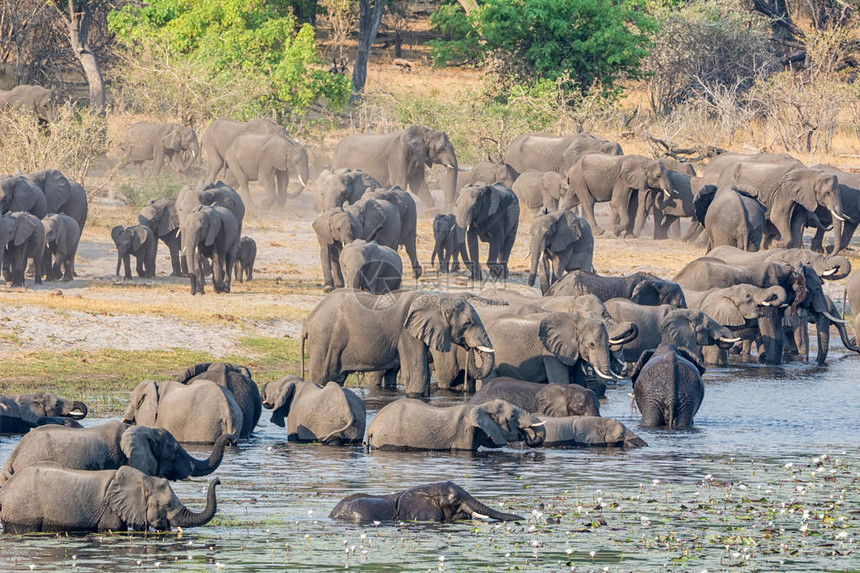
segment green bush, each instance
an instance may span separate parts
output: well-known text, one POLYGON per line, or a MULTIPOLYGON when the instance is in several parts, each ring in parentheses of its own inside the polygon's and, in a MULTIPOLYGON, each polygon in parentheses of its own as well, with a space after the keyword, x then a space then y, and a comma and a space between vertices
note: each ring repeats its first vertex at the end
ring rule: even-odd
POLYGON ((454 63, 460 63, 478 59, 481 54, 480 38, 459 4, 454 3, 441 5, 438 10, 431 15, 430 22, 434 30, 443 35, 443 40, 432 40, 427 42, 431 49, 431 57, 435 66, 442 66, 454 63))
POLYGON ((118 185, 116 193, 118 198, 122 200, 127 205, 140 208, 147 204, 149 201, 163 198, 176 199, 183 184, 173 175, 169 174, 165 174, 155 178, 149 179, 143 183, 125 183, 118 185))

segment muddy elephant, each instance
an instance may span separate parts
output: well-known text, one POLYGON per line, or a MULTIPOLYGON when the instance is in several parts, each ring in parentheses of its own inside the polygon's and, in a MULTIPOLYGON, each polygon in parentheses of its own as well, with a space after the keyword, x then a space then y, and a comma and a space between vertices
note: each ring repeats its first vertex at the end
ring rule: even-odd
POLYGON ((208 380, 188 385, 174 381, 158 381, 146 380, 139 383, 131 393, 129 404, 123 415, 123 423, 166 429, 180 442, 213 444, 223 435, 240 436, 243 425, 243 414, 233 394, 228 389, 208 380))
POLYGON ((417 280, 421 277, 423 270, 418 259, 416 246, 417 226, 417 207, 413 198, 409 193, 398 187, 394 187, 387 189, 379 188, 367 191, 362 198, 355 205, 352 209, 362 209, 362 205, 368 204, 374 201, 386 201, 396 207, 399 214, 399 233, 394 232, 398 227, 394 219, 388 216, 377 232, 373 230, 377 223, 372 215, 365 213, 362 218, 365 235, 364 240, 375 240, 381 245, 387 246, 397 251, 399 246, 403 246, 406 251, 411 263, 413 277, 417 280))
POLYGON ((551 285, 558 280, 567 272, 575 270, 594 271, 593 264, 594 239, 589 225, 585 219, 579 217, 569 210, 560 210, 536 217, 530 228, 530 254, 531 260, 528 285, 533 286, 538 273, 538 267, 542 263, 540 286, 543 294, 547 293, 551 285))
POLYGON ((454 212, 457 224, 465 229, 469 256, 468 266, 473 280, 482 280, 482 274, 477 240, 488 243, 487 263, 492 278, 508 278, 508 262, 516 237, 519 221, 519 202, 515 194, 510 189, 499 184, 491 185, 467 186, 462 189, 454 207, 454 212))
POLYGON ((349 289, 339 289, 322 300, 305 320, 302 330, 302 377, 320 384, 333 380, 342 384, 350 372, 384 371, 386 387, 393 386, 398 367, 407 394, 411 396, 428 396, 430 391, 429 351, 448 352, 454 344, 469 351, 470 361, 485 375, 493 368, 493 348, 479 316, 467 300, 456 295, 423 293, 416 291, 400 291, 397 296, 372 294, 349 289), (305 376, 304 347, 307 347, 309 363, 308 376, 305 376))
POLYGON ((461 188, 470 185, 500 183, 510 188, 520 176, 519 172, 511 166, 503 162, 498 162, 490 160, 477 163, 467 170, 460 173, 458 177, 458 187, 461 188))
POLYGON ((541 133, 529 133, 516 137, 508 146, 504 160, 521 174, 530 169, 541 171, 554 171, 564 175, 573 164, 581 155, 593 152, 612 155, 623 155, 620 144, 595 134, 583 133, 559 137, 541 133))
POLYGON ((144 162, 153 161, 150 176, 159 176, 166 160, 178 173, 185 173, 199 155, 200 149, 197 135, 192 127, 174 123, 136 122, 130 126, 121 145, 124 155, 117 169, 131 163, 138 167, 140 177, 144 175, 144 162))
POLYGON ((707 248, 710 250, 724 245, 738 248, 753 253, 761 248, 767 223, 766 219, 767 207, 760 201, 761 197, 759 192, 752 188, 733 185, 724 185, 720 187, 713 185, 703 185, 697 192, 694 199, 696 218, 703 226, 708 238, 707 248))
POLYGON ((362 198, 365 191, 376 189, 381 187, 378 181, 367 173, 357 169, 340 169, 333 171, 325 170, 320 173, 315 180, 315 208, 320 212, 329 209, 342 206, 347 203, 353 204, 362 198))
POLYGON ((272 410, 271 422, 281 427, 287 426, 288 441, 303 442, 319 442, 329 445, 361 444, 364 438, 366 423, 366 411, 363 401, 352 391, 333 382, 322 385, 306 381, 296 376, 288 376, 276 381, 266 383, 263 387, 263 407, 272 410))
POLYGON ((31 112, 42 122, 56 120, 58 116, 57 111, 57 97, 55 91, 36 85, 21 84, 9 90, 0 90, 0 109, 7 108, 17 109, 26 112, 31 112))
POLYGON ((243 415, 243 421, 241 430, 236 437, 242 439, 250 437, 259 420, 262 410, 262 399, 256 382, 252 379, 251 372, 247 367, 223 362, 210 363, 206 362, 193 365, 178 374, 176 380, 183 384, 190 385, 202 381, 211 381, 230 392, 241 410, 243 415))
POLYGON ((663 343, 655 349, 644 352, 632 370, 633 394, 637 407, 642 415, 642 425, 648 427, 666 427, 674 429, 692 428, 695 415, 698 411, 703 400, 705 389, 701 375, 705 372, 705 368, 696 356, 684 347, 677 347, 673 344, 663 343))
POLYGON ((74 218, 82 230, 85 228, 88 212, 88 199, 86 191, 80 183, 69 179, 58 170, 54 169, 47 169, 27 174, 26 177, 44 193, 46 204, 47 213, 63 213, 74 218))
POLYGON ((187 261, 192 294, 204 294, 205 279, 204 274, 204 258, 211 261, 213 276, 213 287, 216 293, 230 293, 233 270, 238 249, 240 234, 238 222, 232 212, 224 207, 200 206, 181 220, 180 229, 182 252, 187 261))
POLYGON ((10 212, 0 216, 0 268, 7 283, 14 287, 20 287, 25 286, 25 273, 28 261, 32 260, 33 264, 35 284, 41 284, 43 272, 42 268, 45 248, 45 229, 38 217, 26 212, 10 212))
POLYGON ((425 166, 442 165, 447 169, 443 186, 445 206, 450 208, 456 197, 458 169, 457 159, 453 146, 445 133, 418 125, 411 125, 403 131, 384 135, 370 134, 358 134, 345 137, 338 143, 332 163, 333 169, 349 168, 362 170, 378 181, 383 188, 397 186, 415 193, 427 207, 433 207, 434 203, 425 178, 425 166))
POLYGON ((650 305, 668 304, 680 308, 685 308, 686 304, 682 287, 676 282, 662 280, 650 273, 638 272, 631 275, 619 277, 609 277, 583 271, 572 271, 553 284, 546 296, 593 294, 603 302, 613 298, 626 298, 639 304, 650 305))
POLYGON ((328 516, 333 519, 358 523, 398 521, 432 521, 444 523, 467 519, 491 519, 501 521, 524 521, 523 517, 498 511, 480 502, 459 486, 449 481, 412 487, 400 492, 384 495, 353 494, 340 501, 328 516))
POLYGON ((244 133, 277 135, 289 141, 295 142, 287 133, 283 126, 268 118, 257 118, 244 123, 227 118, 218 118, 213 121, 201 136, 201 145, 207 172, 203 184, 211 184, 215 182, 225 165, 225 159, 227 150, 237 138, 244 133))
POLYGON ((128 280, 132 278, 130 259, 133 255, 136 260, 136 271, 139 277, 153 278, 156 274, 155 266, 157 251, 157 239, 154 232, 148 227, 144 225, 137 225, 126 227, 118 225, 111 228, 111 236, 117 249, 116 277, 120 276, 121 268, 124 264, 124 278, 128 280))
POLYGON ((579 200, 575 195, 571 195, 566 178, 554 171, 544 171, 528 170, 520 175, 520 176, 511 188, 518 197, 522 209, 528 210, 531 218, 538 216, 542 209, 551 212, 558 210, 561 203, 571 209, 579 204, 579 200))
POLYGON ((74 263, 81 235, 81 231, 77 222, 71 216, 60 213, 45 216, 42 221, 45 231, 45 248, 42 269, 48 281, 71 281, 74 277, 74 263))
POLYGON ((17 212, 21 211, 28 212, 41 219, 48 213, 46 198, 42 189, 25 176, 21 175, 0 175, 0 214, 10 212, 17 212))
POLYGON ((539 447, 543 440, 543 431, 537 419, 530 413, 502 400, 494 400, 478 405, 470 404, 446 407, 436 407, 417 399, 403 398, 385 405, 368 426, 367 439, 368 447, 384 450, 405 450, 438 451, 461 450, 474 451, 481 447, 503 447, 510 442, 525 441, 529 447, 539 447))
POLYGON ((234 274, 235 278, 238 282, 249 281, 253 280, 253 268, 255 263, 257 252, 257 245, 253 238, 245 236, 240 238, 234 268, 234 274))
POLYGON ((0 491, 0 520, 6 533, 49 532, 121 531, 127 530, 144 531, 149 529, 168 530, 172 527, 185 528, 203 526, 214 517, 217 506, 215 488, 220 482, 219 478, 213 479, 209 484, 205 509, 197 514, 183 505, 166 479, 149 476, 131 467, 124 466, 117 470, 87 471, 34 466, 15 474, 0 491))
POLYGON ((382 294, 400 289, 402 281, 402 262, 397 252, 388 247, 378 245, 375 241, 369 242, 359 239, 344 246, 340 255, 340 260, 344 283, 347 288, 359 289, 375 294, 382 294))
POLYGON ((576 384, 544 384, 505 377, 498 377, 483 384, 470 401, 471 404, 480 404, 497 399, 506 401, 529 412, 555 417, 578 416, 600 416, 599 402, 593 391, 576 384))
POLYGON ((208 475, 217 469, 223 458, 224 448, 234 442, 233 436, 225 435, 218 439, 208 459, 197 459, 191 456, 167 430, 130 425, 119 422, 108 422, 97 426, 86 428, 66 428, 58 426, 45 426, 38 428, 24 436, 6 460, 0 475, 0 486, 26 467, 49 464, 72 470, 116 470, 123 466, 130 466, 150 476, 176 480, 194 476, 208 475))
POLYGON ((465 230, 457 224, 455 214, 437 213, 433 221, 434 247, 431 257, 431 267, 438 256, 438 272, 443 273, 455 272, 459 270, 459 259, 463 260, 464 267, 469 260, 466 248, 465 230))
POLYGON ((143 207, 138 216, 139 223, 150 228, 158 239, 162 241, 169 248, 172 270, 171 276, 178 277, 187 273, 187 264, 184 270, 180 254, 181 242, 178 234, 179 230, 179 218, 174 199, 163 198, 157 200, 153 200, 143 207))
POLYGON ((258 181, 265 191, 266 197, 260 206, 265 211, 274 205, 283 206, 287 197, 295 197, 301 194, 309 180, 309 167, 307 150, 302 146, 278 135, 249 133, 238 136, 227 149, 225 155, 227 173, 226 182, 238 190, 246 205, 252 205, 248 185, 249 181, 258 181), (300 185, 290 190, 289 183, 291 176, 295 176, 300 185))
MULTIPOLYGON (((834 242, 831 253, 836 254, 849 245, 860 221, 860 178, 857 174, 844 171, 830 165, 822 164, 812 167, 828 174, 835 175, 838 179, 839 192, 842 203, 842 216, 844 220, 836 217, 828 216, 827 212, 822 213, 822 209, 819 205, 815 212, 826 226, 828 219, 833 226, 834 242)), ((813 250, 824 252, 823 239, 825 230, 818 229, 813 238, 811 244, 813 250)))
POLYGON ((587 416, 552 417, 540 414, 536 416, 544 423, 545 437, 543 447, 550 447, 569 448, 574 447, 581 448, 585 447, 594 448, 602 447, 607 448, 625 448, 644 447, 648 444, 616 419, 587 416))
POLYGON ((43 425, 50 424, 65 425, 73 427, 81 427, 76 421, 86 417, 88 410, 84 402, 65 400, 50 392, 39 392, 30 394, 23 394, 15 396, 0 394, 0 434, 25 433, 31 429, 43 425))

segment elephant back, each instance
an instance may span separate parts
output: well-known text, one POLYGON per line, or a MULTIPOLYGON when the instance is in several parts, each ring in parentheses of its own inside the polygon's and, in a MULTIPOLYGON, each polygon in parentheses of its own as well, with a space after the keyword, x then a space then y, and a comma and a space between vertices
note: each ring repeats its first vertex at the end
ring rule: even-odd
POLYGON ((167 382, 159 383, 159 389, 162 395, 159 399, 156 426, 167 429, 181 442, 188 442, 213 444, 221 435, 228 434, 241 435, 244 422, 242 411, 233 394, 228 388, 219 385, 211 380, 201 379, 187 386, 177 382, 167 382))
POLYGON ((213 382, 230 392, 244 415, 240 438, 246 438, 250 436, 257 424, 261 415, 262 407, 262 399, 257 385, 251 377, 250 371, 246 367, 227 363, 199 363, 188 368, 177 376, 177 381, 183 384, 190 385, 200 380, 207 380, 213 382))

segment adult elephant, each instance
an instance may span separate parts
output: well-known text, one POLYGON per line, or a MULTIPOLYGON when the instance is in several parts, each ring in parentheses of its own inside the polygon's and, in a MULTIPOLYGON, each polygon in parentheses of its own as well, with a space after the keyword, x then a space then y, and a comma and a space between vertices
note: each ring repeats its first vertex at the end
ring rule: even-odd
POLYGON ((531 169, 541 171, 554 171, 564 175, 580 155, 594 152, 611 155, 623 155, 623 151, 618 143, 595 134, 583 133, 559 137, 541 133, 529 133, 516 137, 508 146, 505 157, 505 162, 521 173, 531 169))
POLYGON ((467 170, 460 173, 458 177, 458 187, 461 188, 470 185, 500 183, 510 188, 520 176, 519 172, 510 165, 503 162, 498 162, 490 160, 477 163, 467 170))
POLYGON ((666 304, 685 309, 686 303, 681 285, 676 282, 663 280, 649 273, 639 272, 630 275, 619 277, 607 277, 584 271, 578 270, 569 273, 556 283, 551 286, 546 296, 572 295, 577 296, 592 294, 604 302, 614 298, 625 298, 639 304, 648 305, 657 305, 666 304))
POLYGON ((453 345, 461 346, 471 353, 470 362, 478 356, 484 376, 493 368, 493 352, 490 340, 476 311, 466 299, 453 295, 401 291, 394 299, 389 295, 375 295, 349 289, 339 289, 325 297, 305 320, 302 330, 302 377, 305 378, 304 349, 307 345, 309 361, 308 380, 322 384, 332 379, 341 384, 350 372, 384 371, 386 386, 392 386, 399 367, 407 395, 413 396, 429 396, 430 378, 428 363, 429 349, 447 353, 453 345))
POLYGON ((125 153, 117 169, 131 163, 139 167, 139 175, 143 178, 143 164, 148 161, 153 161, 150 176, 159 176, 166 160, 178 173, 185 173, 200 153, 200 148, 197 136, 193 128, 181 124, 167 123, 136 122, 129 127, 122 145, 125 153))
POLYGON ((469 260, 466 248, 465 230, 457 224, 455 215, 447 213, 437 213, 433 221, 434 247, 431 257, 431 267, 438 256, 438 269, 440 273, 455 272, 459 270, 459 263, 458 258, 463 260, 464 267, 469 260))
POLYGON ((72 470, 116 470, 123 466, 130 466, 150 476, 176 480, 206 475, 216 470, 221 463, 225 447, 234 441, 233 436, 225 435, 218 439, 208 459, 197 459, 191 456, 167 430, 130 425, 119 422, 109 422, 97 426, 86 428, 67 428, 56 426, 44 426, 36 429, 22 438, 7 459, 0 474, 0 486, 26 467, 49 464, 72 470))
MULTIPOLYGON (((827 217, 828 213, 823 211, 820 206, 815 212, 826 226, 831 222, 833 226, 834 242, 831 253, 836 254, 848 246, 860 221, 860 175, 844 171, 833 166, 825 164, 821 164, 812 167, 838 178, 838 186, 842 204, 842 219, 835 217, 827 217)), ((823 240, 824 230, 818 229, 812 240, 812 249, 824 252, 823 240)))
POLYGON ((45 197, 47 213, 63 213, 74 218, 82 230, 85 226, 88 213, 88 200, 86 192, 81 184, 69 179, 58 170, 54 169, 46 169, 27 174, 26 177, 35 185, 43 191, 45 197))
POLYGON ((361 523, 397 521, 423 521, 450 522, 466 519, 492 519, 500 521, 524 521, 523 517, 502 512, 480 502, 459 486, 449 481, 413 487, 400 492, 384 495, 353 494, 340 501, 331 512, 329 517, 337 520, 361 523))
POLYGON ((369 242, 359 239, 344 246, 340 255, 340 262, 346 287, 362 290, 375 294, 382 294, 400 289, 402 281, 402 262, 398 253, 388 247, 378 245, 375 241, 369 242))
POLYGON ((319 442, 329 445, 338 445, 360 444, 364 438, 366 423, 366 412, 364 404, 360 398, 350 390, 342 387, 333 381, 323 385, 312 383, 295 376, 288 376, 276 381, 267 383, 263 387, 263 407, 272 410, 271 422, 281 427, 287 426, 288 441, 305 442, 319 442))
POLYGON ((546 435, 543 446, 564 448, 579 447, 595 448, 599 447, 612 448, 630 448, 647 446, 648 444, 616 419, 586 416, 551 417, 539 414, 537 417, 543 422, 546 435))
POLYGON ((377 180, 368 174, 358 169, 340 169, 334 171, 324 170, 317 177, 314 184, 315 192, 315 208, 320 212, 329 209, 340 207, 347 203, 352 204, 360 200, 366 191, 382 187, 377 180))
POLYGON ((515 194, 508 188, 499 184, 466 187, 461 190, 454 209, 457 224, 465 229, 470 262, 468 264, 472 280, 481 280, 482 276, 478 246, 478 239, 489 244, 487 263, 492 277, 508 278, 508 261, 516 237, 519 221, 519 203, 515 194))
POLYGON ((762 247, 767 221, 767 207, 760 201, 761 195, 756 189, 731 185, 703 185, 697 192, 693 202, 697 220, 703 225, 708 238, 707 248, 710 250, 724 245, 752 252, 758 251, 762 247))
POLYGON ((212 382, 228 390, 233 396, 243 415, 243 422, 241 430, 237 437, 243 439, 250 437, 259 420, 262 410, 262 399, 257 385, 252 378, 250 371, 247 367, 224 362, 208 363, 196 364, 179 373, 176 378, 181 384, 191 385, 203 380, 212 382))
POLYGON ((366 214, 362 220, 367 240, 376 240, 379 244, 391 247, 395 252, 400 245, 404 247, 410 260, 414 278, 419 280, 423 271, 417 256, 416 242, 417 226, 417 208, 414 200, 409 193, 398 187, 387 189, 379 189, 369 190, 356 205, 357 207, 370 201, 386 201, 396 206, 399 213, 400 225, 399 235, 392 232, 397 226, 390 216, 379 231, 371 232, 374 224, 368 224, 369 220, 366 214))
POLYGON ((579 204, 579 198, 570 193, 566 178, 555 171, 543 171, 529 170, 522 173, 511 188, 517 196, 523 209, 527 209, 533 219, 544 209, 549 212, 558 210, 560 203, 566 204, 569 209, 579 204))
POLYGON ((265 211, 275 205, 283 206, 287 197, 295 197, 301 194, 309 180, 309 171, 308 154, 304 147, 278 135, 249 133, 238 136, 227 149, 224 157, 226 162, 227 174, 227 182, 238 190, 247 206, 252 204, 248 185, 249 181, 259 181, 267 196, 261 206, 265 211), (298 179, 300 186, 291 191, 289 185, 292 174, 298 179))
POLYGON ((685 348, 669 344, 661 344, 654 350, 643 353, 631 373, 633 384, 633 393, 637 407, 642 414, 642 425, 648 427, 666 427, 674 429, 690 428, 704 398, 705 388, 701 376, 705 372, 705 368, 697 358, 685 348))
POLYGON ((320 258, 323 274, 324 292, 328 293, 337 288, 344 287, 343 273, 340 263, 340 255, 346 245, 364 236, 363 225, 359 218, 350 211, 346 211, 341 207, 336 207, 323 212, 312 223, 320 248, 320 258))
POLYGON ((457 450, 475 451, 482 446, 496 448, 505 446, 510 442, 525 441, 529 447, 539 447, 543 441, 543 431, 539 422, 531 413, 502 400, 494 400, 478 405, 471 404, 447 407, 436 407, 417 399, 403 398, 390 403, 381 408, 367 429, 367 442, 371 448, 386 450, 444 451, 457 450))
POLYGON ((111 228, 111 237, 117 249, 116 277, 120 276, 121 267, 124 263, 124 278, 128 280, 132 278, 130 259, 133 255, 136 260, 136 270, 139 277, 153 278, 156 273, 155 267, 157 251, 157 239, 154 232, 148 227, 144 225, 137 225, 126 227, 118 225, 111 228))
POLYGON ((172 268, 171 276, 178 277, 187 273, 187 264, 185 269, 182 268, 182 262, 180 254, 181 242, 178 234, 179 230, 179 218, 174 199, 163 198, 151 201, 141 209, 138 218, 140 224, 149 227, 157 238, 161 240, 169 249, 172 268))
MULTIPOLYGON (((673 193, 669 196, 656 189, 653 195, 654 223, 654 239, 681 238, 680 223, 682 218, 692 218, 691 225, 699 224, 695 218, 694 198, 691 186, 691 176, 685 173, 680 173, 667 167, 667 176, 671 185, 673 193)), ((662 164, 666 165, 665 159, 661 159, 662 164)))
POLYGON ((69 425, 75 427, 80 427, 76 421, 86 417, 88 410, 84 402, 65 400, 50 392, 38 392, 30 394, 23 394, 15 396, 0 394, 0 433, 25 433, 35 427, 47 424, 69 425))
POLYGON ((217 507, 215 488, 221 482, 217 477, 209 483, 206 508, 197 514, 185 507, 164 478, 151 477, 131 467, 124 466, 117 470, 90 471, 68 470, 63 468, 34 466, 26 468, 9 480, 0 491, 0 520, 6 533, 45 532, 123 531, 128 529, 143 531, 153 528, 157 530, 167 530, 173 527, 185 528, 202 526, 213 518, 217 507))
POLYGON ((42 284, 42 266, 44 258, 45 242, 45 229, 41 221, 35 216, 26 212, 11 212, 0 216, 0 261, 0 265, 5 279, 12 287, 20 287, 25 286, 25 274, 28 260, 33 260, 34 276, 34 284, 42 284))
POLYGON ((593 391, 576 384, 544 384, 505 377, 501 377, 486 381, 470 401, 471 404, 480 404, 497 399, 506 401, 529 412, 543 414, 554 417, 579 416, 600 416, 599 402, 593 391))
POLYGON ((10 212, 17 212, 21 211, 28 212, 41 219, 48 213, 47 202, 43 191, 27 177, 22 175, 0 175, 0 214, 10 212))
POLYGON ((239 225, 233 213, 228 208, 217 206, 202 206, 196 208, 181 221, 180 229, 182 252, 188 263, 192 294, 204 294, 204 259, 211 260, 213 275, 213 285, 216 293, 230 293, 232 275, 240 237, 239 225))
POLYGON ((0 109, 7 108, 18 109, 25 112, 31 112, 41 121, 54 121, 58 118, 57 109, 57 97, 55 91, 36 85, 21 84, 9 90, 0 90, 0 109))
POLYGON ((44 260, 42 269, 48 281, 60 280, 65 281, 71 281, 74 277, 74 262, 81 235, 80 227, 73 218, 61 213, 46 215, 42 220, 45 231, 45 243, 44 260))
POLYGON ((845 297, 854 316, 855 345, 860 344, 860 316, 860 272, 855 272, 846 284, 845 293, 845 297))
POLYGON ((188 385, 173 381, 158 381, 146 380, 139 383, 131 393, 129 404, 123 415, 123 423, 166 429, 180 442, 213 444, 223 435, 239 436, 242 430, 243 422, 242 412, 232 393, 228 389, 208 380, 188 385))
POLYGON ((850 261, 847 257, 834 255, 825 255, 802 247, 793 249, 772 249, 764 251, 750 253, 730 246, 720 246, 706 253, 708 257, 718 259, 728 263, 744 265, 770 262, 774 262, 792 265, 802 264, 813 268, 821 279, 834 281, 843 279, 850 274, 852 266, 850 261))
POLYGON ((533 286, 537 276, 539 263, 543 263, 540 285, 542 293, 546 294, 552 284, 560 279, 565 272, 576 270, 594 271, 593 262, 594 240, 590 227, 586 221, 569 210, 559 210, 535 218, 531 225, 530 236, 530 251, 531 261, 528 285, 533 286))
POLYGON ((219 181, 212 184, 202 184, 194 187, 185 186, 179 191, 176 201, 175 206, 180 226, 187 215, 200 206, 218 206, 226 208, 233 214, 238 224, 238 234, 241 238, 244 215, 246 210, 244 202, 239 194, 231 186, 219 181))
POLYGON ((458 169, 457 158, 452 144, 444 132, 417 125, 412 125, 402 131, 385 135, 369 134, 358 134, 345 137, 338 143, 332 163, 334 169, 349 168, 362 170, 374 177, 383 187, 399 186, 416 194, 426 206, 432 207, 434 203, 425 178, 425 166, 443 165, 448 170, 443 186, 445 206, 452 206, 456 197, 458 169))
MULTIPOLYGON (((602 235, 604 230, 597 225, 594 215, 594 205, 598 202, 610 202, 613 211, 619 222, 613 230, 615 235, 625 232, 632 225, 632 235, 639 236, 647 215, 648 197, 654 188, 668 196, 673 196, 674 192, 665 167, 659 161, 636 155, 615 156, 598 153, 591 153, 583 156, 576 161, 566 173, 570 192, 568 196, 575 195, 583 206, 585 216, 596 235, 602 235), (630 219, 630 205, 634 198, 634 192, 637 206, 633 222, 630 219)), ((562 202, 561 208, 570 206, 562 202)))
POLYGON ((256 118, 246 122, 241 122, 226 118, 217 118, 209 126, 200 138, 207 172, 203 184, 211 184, 215 182, 225 165, 225 159, 227 150, 240 135, 247 133, 277 135, 292 142, 296 143, 287 133, 284 127, 269 118, 256 118))

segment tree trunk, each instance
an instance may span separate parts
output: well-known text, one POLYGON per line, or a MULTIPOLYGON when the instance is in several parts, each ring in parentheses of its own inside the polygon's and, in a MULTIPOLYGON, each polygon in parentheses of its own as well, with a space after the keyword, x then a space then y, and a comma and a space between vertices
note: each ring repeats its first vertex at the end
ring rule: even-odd
POLYGON ((469 14, 478 7, 477 0, 457 0, 458 2, 464 10, 467 15, 469 14))
POLYGON ((68 14, 63 13, 64 19, 69 31, 70 43, 75 56, 81 64, 88 83, 91 108, 103 112, 106 102, 104 80, 96 58, 88 44, 89 25, 92 17, 92 8, 86 0, 79 3, 74 0, 68 0, 68 14))
POLYGON ((367 75, 367 67, 370 49, 376 37, 378 29, 386 4, 386 0, 359 0, 360 8, 358 46, 353 73, 353 94, 349 103, 354 104, 360 97, 365 86, 367 75))

